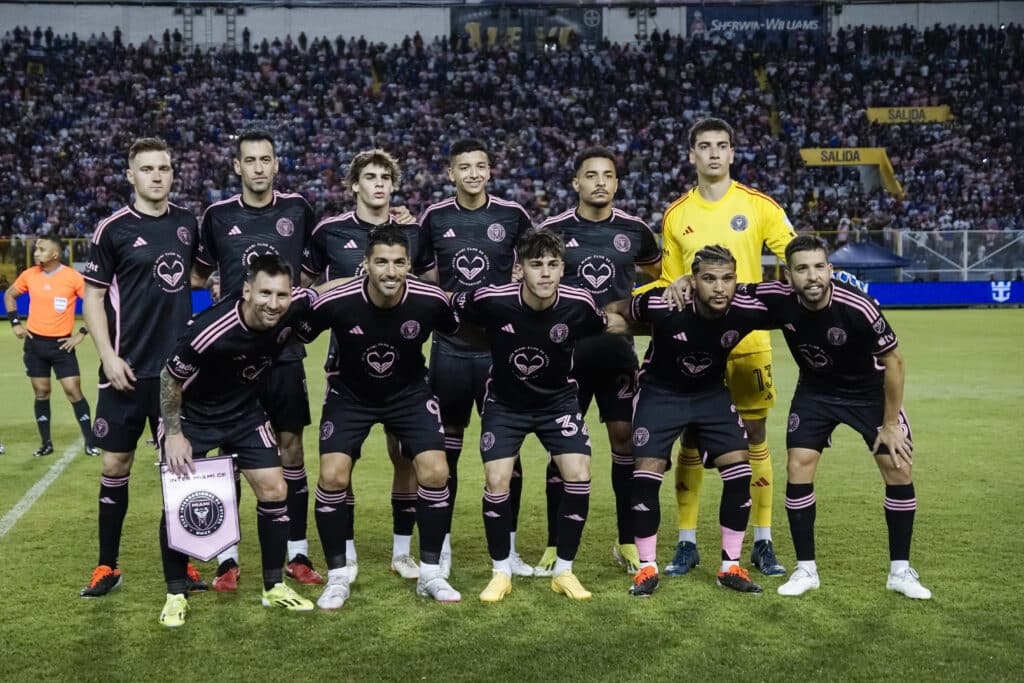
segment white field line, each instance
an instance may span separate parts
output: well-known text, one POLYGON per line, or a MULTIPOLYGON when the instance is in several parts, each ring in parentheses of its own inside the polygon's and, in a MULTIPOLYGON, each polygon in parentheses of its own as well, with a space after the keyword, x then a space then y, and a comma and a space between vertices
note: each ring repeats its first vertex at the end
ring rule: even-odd
POLYGON ((4 538, 20 519, 43 494, 52 483, 57 479, 76 456, 84 447, 84 441, 80 438, 76 443, 68 447, 64 454, 47 472, 17 503, 0 521, 0 539, 4 538))

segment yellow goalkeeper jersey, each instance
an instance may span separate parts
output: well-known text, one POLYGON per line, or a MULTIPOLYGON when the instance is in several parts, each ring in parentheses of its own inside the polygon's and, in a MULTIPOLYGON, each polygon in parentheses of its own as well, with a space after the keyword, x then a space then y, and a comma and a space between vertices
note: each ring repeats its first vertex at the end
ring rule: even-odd
MULTIPOLYGON (((692 262, 696 252, 707 245, 719 244, 728 248, 736 258, 738 281, 743 282, 762 282, 762 245, 765 245, 781 259, 786 246, 796 234, 783 208, 767 195, 734 180, 724 196, 715 203, 703 198, 695 187, 668 207, 662 221, 663 253, 661 275, 656 285, 664 286, 684 274, 690 274, 692 262)), ((733 351, 734 356, 770 350, 770 337, 767 331, 755 331, 742 340, 733 351)))

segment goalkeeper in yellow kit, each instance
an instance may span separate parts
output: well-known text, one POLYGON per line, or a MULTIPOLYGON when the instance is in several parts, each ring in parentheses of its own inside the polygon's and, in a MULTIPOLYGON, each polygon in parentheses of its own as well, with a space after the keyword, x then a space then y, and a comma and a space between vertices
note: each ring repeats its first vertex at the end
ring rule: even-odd
MULTIPOLYGON (((698 121, 689 131, 689 160, 697 169, 698 185, 674 202, 665 212, 663 223, 663 245, 662 274, 657 284, 665 285, 688 273, 695 253, 710 243, 726 246, 736 258, 739 282, 762 282, 762 244, 782 259, 786 245, 796 235, 782 207, 768 196, 733 180, 729 175, 734 156, 734 130, 722 119, 709 118, 698 121)), ((752 510, 755 538, 751 561, 765 575, 784 575, 786 570, 776 560, 771 538, 772 469, 765 428, 768 410, 775 403, 770 338, 767 331, 754 331, 737 345, 729 357, 726 379, 733 400, 745 423, 749 439, 752 510)), ((679 518, 679 541, 672 561, 663 572, 669 575, 683 575, 699 563, 696 535, 700 491, 705 470, 693 433, 685 435, 675 475, 679 518)))

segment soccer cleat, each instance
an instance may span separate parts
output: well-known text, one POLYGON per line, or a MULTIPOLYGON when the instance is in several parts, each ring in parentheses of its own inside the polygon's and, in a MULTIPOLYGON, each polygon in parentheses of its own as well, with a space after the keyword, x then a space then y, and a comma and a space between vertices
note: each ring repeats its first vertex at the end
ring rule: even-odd
POLYGON ((346 564, 346 568, 348 572, 348 576, 350 584, 355 582, 358 576, 358 564, 357 560, 347 560, 346 564))
POLYGON ((393 556, 390 568, 391 572, 399 575, 404 579, 419 579, 419 568, 418 564, 411 555, 407 554, 393 556))
POLYGON ((887 580, 886 587, 890 590, 901 593, 906 596, 913 599, 922 599, 926 600, 932 597, 931 591, 922 585, 919 580, 919 574, 912 568, 908 567, 900 573, 890 573, 887 580))
POLYGON ((343 572, 341 576, 330 576, 324 589, 317 601, 317 606, 325 610, 332 610, 341 608, 349 597, 350 593, 349 583, 347 573, 343 572))
POLYGON ((592 598, 592 593, 584 588, 574 573, 570 570, 566 570, 551 579, 551 589, 555 592, 574 600, 586 600, 592 598))
POLYGON ((452 557, 450 551, 441 551, 439 559, 439 565, 441 569, 441 575, 447 580, 450 576, 452 561, 452 557))
POLYGON ((452 603, 461 601, 461 594, 451 586, 441 573, 431 575, 421 575, 417 583, 416 590, 417 595, 424 597, 431 597, 439 602, 452 603))
POLYGON ((323 577, 314 569, 310 560, 306 555, 300 553, 295 555, 287 565, 286 570, 287 575, 302 584, 311 585, 322 585, 324 581, 323 577))
POLYGON ((664 568, 664 574, 671 576, 679 576, 687 574, 690 570, 700 565, 700 557, 696 544, 688 541, 680 541, 677 545, 672 561, 664 568))
POLYGON ((262 591, 262 605, 268 607, 283 607, 289 611, 298 612, 304 612, 313 611, 314 605, 311 601, 304 598, 295 591, 289 586, 282 582, 275 584, 271 589, 262 591))
POLYGON ((786 569, 778 561, 774 552, 773 545, 771 540, 755 541, 751 554, 750 563, 758 568, 764 576, 780 576, 785 575, 786 569))
POLYGON ((759 594, 763 592, 761 586, 752 582, 747 571, 738 565, 731 565, 727 571, 719 571, 717 575, 717 584, 742 593, 746 593, 759 594))
POLYGON ((507 595, 511 592, 512 585, 510 576, 500 571, 494 571, 491 580, 480 595, 481 602, 492 603, 499 602, 507 595))
POLYGON ((4 454, 5 452, 5 448, 2 442, 0 442, 0 455, 4 454))
POLYGON ((526 563, 517 552, 512 552, 509 559, 513 577, 514 576, 525 577, 530 577, 535 575, 535 571, 533 567, 526 563))
POLYGON ((640 560, 636 544, 615 544, 612 549, 612 554, 615 562, 624 567, 626 572, 635 576, 640 570, 640 560))
POLYGON ((32 453, 34 457, 40 457, 50 455, 54 453, 52 442, 44 443, 32 453))
POLYGON ((798 567, 790 576, 788 581, 777 589, 777 593, 784 596, 799 596, 811 590, 820 588, 820 579, 817 573, 812 573, 804 568, 798 567))
POLYGON ((634 582, 629 591, 630 595, 638 597, 648 597, 652 595, 659 584, 659 576, 657 570, 652 566, 647 566, 640 569, 634 576, 634 582))
POLYGON ((200 574, 190 562, 187 566, 187 578, 186 587, 188 592, 203 592, 208 590, 208 586, 201 578, 200 574))
POLYGON ((240 576, 240 568, 236 561, 232 558, 228 558, 218 566, 212 585, 213 590, 220 592, 231 592, 237 590, 238 580, 240 576))
POLYGON ((548 577, 553 576, 553 570, 557 557, 557 550, 555 546, 547 546, 539 562, 533 569, 533 575, 540 577, 548 577))
POLYGON ((167 593, 165 604, 160 615, 159 622, 166 627, 176 628, 184 625, 189 609, 188 602, 184 594, 173 594, 167 593))
MULTIPOLYGON (((102 454, 102 450, 96 447, 87 445, 84 450, 86 456, 92 457, 96 457, 102 454)), ((2 453, 2 447, 0 447, 0 453, 2 453)))
POLYGON ((118 588, 122 585, 122 577, 119 569, 112 568, 106 565, 100 565, 94 570, 89 585, 80 591, 80 596, 88 598, 95 597, 101 597, 118 588))

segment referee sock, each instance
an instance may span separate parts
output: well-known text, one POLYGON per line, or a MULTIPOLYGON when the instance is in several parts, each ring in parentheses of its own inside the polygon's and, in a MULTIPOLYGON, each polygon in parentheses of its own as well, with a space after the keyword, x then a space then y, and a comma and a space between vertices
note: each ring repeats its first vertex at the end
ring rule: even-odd
MULTIPOLYGON (((771 540, 770 529, 772 521, 773 477, 772 462, 767 442, 749 444, 749 463, 752 473, 750 492, 752 503, 751 515, 754 527, 767 531, 767 540, 771 540)), ((761 535, 766 533, 762 530, 761 535)))
POLYGON ((37 426, 41 439, 42 446, 51 442, 51 411, 49 398, 41 400, 36 399, 34 403, 35 415, 37 426))
POLYGON ((816 514, 816 500, 813 483, 801 484, 795 484, 787 482, 785 503, 797 561, 815 561, 814 525, 816 514))
POLYGON ((722 560, 738 561, 740 557, 746 528, 750 517, 751 501, 751 468, 749 463, 743 462, 718 467, 723 483, 723 487, 719 510, 719 518, 722 535, 722 560))
POLYGON ((511 551, 510 530, 511 512, 510 491, 493 493, 485 489, 483 496, 483 518, 489 554, 493 562, 508 561, 511 551))
POLYGON ((704 477, 704 466, 697 448, 683 447, 678 457, 675 476, 678 519, 678 530, 696 530, 699 511, 700 494, 704 477))
POLYGON ((518 529, 518 520, 521 507, 521 503, 523 484, 523 472, 520 458, 517 454, 514 461, 513 470, 510 482, 510 503, 511 507, 510 516, 510 532, 514 534, 518 529))
POLYGON ((546 546, 553 547, 557 545, 558 537, 558 512, 561 502, 564 482, 561 478, 560 471, 550 456, 546 470, 546 485, 545 490, 546 498, 547 520, 548 536, 546 546))
POLYGON ((92 441, 92 436, 90 409, 87 401, 84 397, 78 401, 71 404, 86 446, 90 446, 92 441))
POLYGON ((416 508, 416 523, 419 528, 420 542, 420 560, 422 564, 433 565, 439 564, 442 545, 450 519, 451 496, 447 486, 439 488, 428 487, 421 484, 418 488, 416 508))
POLYGON ((343 568, 347 565, 346 544, 344 537, 345 519, 349 509, 345 502, 347 496, 346 491, 329 491, 318 485, 315 490, 315 520, 323 549, 328 570, 343 568))
POLYGON ((305 540, 307 535, 309 495, 307 475, 304 465, 297 467, 283 467, 283 475, 286 482, 288 515, 290 519, 289 541, 298 541, 305 540))
POLYGON ((288 509, 286 500, 278 501, 258 501, 256 506, 257 516, 257 528, 261 551, 262 571, 265 590, 269 590, 275 585, 283 581, 283 568, 286 558, 286 551, 289 529, 288 509))
POLYGON ((98 565, 105 565, 116 569, 119 553, 119 549, 123 524, 128 506, 129 494, 129 474, 122 477, 101 476, 101 485, 99 495, 98 529, 99 533, 99 554, 98 565))
POLYGON ((189 560, 189 556, 169 548, 166 514, 162 511, 159 526, 159 539, 163 571, 168 593, 173 594, 187 594, 187 567, 189 560))
POLYGON ((631 491, 634 473, 634 461, 631 453, 625 454, 611 452, 611 481, 615 498, 618 544, 631 544, 635 542, 631 505, 631 491))
POLYGON ((889 537, 890 561, 909 561, 909 557, 916 509, 916 501, 914 484, 902 485, 886 485, 885 490, 884 508, 889 537))
POLYGON ((656 558, 657 532, 661 521, 659 494, 664 475, 660 473, 643 470, 634 470, 631 490, 631 502, 632 526, 635 531, 635 542, 638 548, 640 561, 654 563, 656 558))
POLYGON ((562 560, 573 561, 577 554, 589 509, 589 501, 591 489, 591 481, 578 482, 564 482, 562 498, 558 513, 558 528, 557 557, 562 560))

